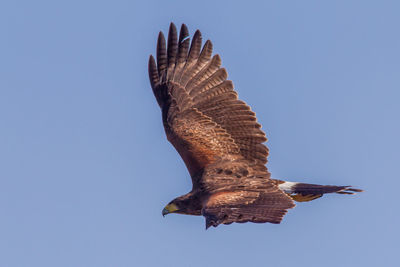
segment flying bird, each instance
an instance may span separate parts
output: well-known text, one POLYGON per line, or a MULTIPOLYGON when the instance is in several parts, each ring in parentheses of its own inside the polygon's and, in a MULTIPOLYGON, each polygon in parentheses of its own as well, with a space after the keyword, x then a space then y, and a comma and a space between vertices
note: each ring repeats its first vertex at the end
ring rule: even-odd
POLYGON ((252 222, 257 223, 280 223, 287 211, 295 206, 294 201, 301 202, 314 200, 327 193, 353 194, 362 190, 344 186, 320 185, 285 181, 272 178, 266 166, 269 149, 263 144, 268 140, 256 118, 255 114, 244 101, 239 100, 231 81, 227 79, 227 71, 221 67, 221 59, 219 55, 212 55, 213 45, 208 39, 202 47, 202 37, 200 31, 196 31, 190 44, 189 32, 186 25, 182 24, 178 38, 176 27, 172 22, 169 29, 167 44, 162 31, 157 37, 156 61, 151 54, 148 65, 149 76, 152 89, 162 113, 162 120, 167 138, 181 156, 190 174, 193 186, 190 192, 174 199, 162 210, 162 216, 171 213, 204 216, 206 220, 206 229, 224 224, 252 222))

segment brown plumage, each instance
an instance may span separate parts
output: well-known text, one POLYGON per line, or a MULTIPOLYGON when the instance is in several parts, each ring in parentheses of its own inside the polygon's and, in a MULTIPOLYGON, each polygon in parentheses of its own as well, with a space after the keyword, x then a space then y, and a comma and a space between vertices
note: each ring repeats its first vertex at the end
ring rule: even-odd
POLYGON ((325 193, 336 192, 346 193, 359 190, 346 187, 319 186, 311 190, 306 184, 292 183, 272 179, 265 165, 267 161, 268 149, 263 143, 267 140, 256 118, 255 114, 245 102, 239 100, 225 69, 221 67, 221 60, 219 55, 212 56, 212 43, 208 39, 202 48, 202 35, 197 29, 190 44, 188 28, 183 24, 180 30, 179 39, 175 25, 171 23, 169 31, 167 45, 163 33, 159 33, 157 45, 157 64, 151 55, 149 61, 149 74, 151 86, 162 112, 163 123, 167 137, 183 159, 190 173, 193 184, 192 191, 170 202, 163 211, 163 215, 172 212, 193 215, 203 215, 206 219, 206 227, 235 222, 263 222, 280 223, 287 210, 295 206, 293 199, 301 201, 301 195, 310 200, 325 193))

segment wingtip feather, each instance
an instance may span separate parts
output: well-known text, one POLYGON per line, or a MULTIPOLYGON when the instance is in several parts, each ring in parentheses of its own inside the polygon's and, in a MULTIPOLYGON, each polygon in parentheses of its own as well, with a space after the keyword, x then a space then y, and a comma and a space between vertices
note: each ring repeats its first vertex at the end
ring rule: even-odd
POLYGON ((154 57, 152 56, 154 55, 150 55, 149 57, 148 66, 149 80, 150 78, 151 87, 154 88, 155 86, 159 81, 158 73, 154 57))
POLYGON ((189 32, 187 27, 184 23, 183 25, 182 23, 179 36, 179 43, 181 43, 185 38, 189 36, 189 32))
POLYGON ((165 38, 163 33, 160 31, 158 36, 157 47, 157 65, 159 73, 162 77, 163 74, 163 72, 167 67, 167 62, 166 43, 165 38))
POLYGON ((168 71, 170 71, 169 69, 172 65, 172 69, 174 65, 175 64, 178 46, 177 34, 177 30, 174 24, 172 22, 170 25, 168 36, 167 52, 168 64, 168 71))

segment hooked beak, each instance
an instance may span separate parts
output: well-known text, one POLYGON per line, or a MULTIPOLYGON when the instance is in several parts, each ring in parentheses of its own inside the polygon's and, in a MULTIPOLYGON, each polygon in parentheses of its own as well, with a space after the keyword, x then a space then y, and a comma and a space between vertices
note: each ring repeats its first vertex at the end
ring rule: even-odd
POLYGON ((165 215, 169 213, 169 212, 165 207, 162 211, 162 216, 165 217, 165 215))
POLYGON ((166 206, 165 207, 162 211, 162 215, 165 216, 167 214, 175 212, 179 210, 180 209, 176 206, 178 205, 176 205, 172 203, 173 204, 169 204, 166 206))

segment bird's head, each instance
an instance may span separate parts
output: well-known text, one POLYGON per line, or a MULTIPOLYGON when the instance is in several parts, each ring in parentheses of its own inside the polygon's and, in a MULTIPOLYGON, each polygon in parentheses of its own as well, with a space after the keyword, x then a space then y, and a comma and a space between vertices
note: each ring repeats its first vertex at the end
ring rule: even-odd
POLYGON ((175 213, 191 215, 200 215, 201 213, 201 208, 202 208, 199 201, 190 193, 183 196, 176 198, 166 205, 162 211, 162 215, 164 216, 170 213, 175 213))
POLYGON ((162 215, 164 216, 170 213, 175 213, 179 212, 180 208, 181 209, 178 202, 174 200, 172 201, 168 204, 166 205, 162 211, 162 215))

